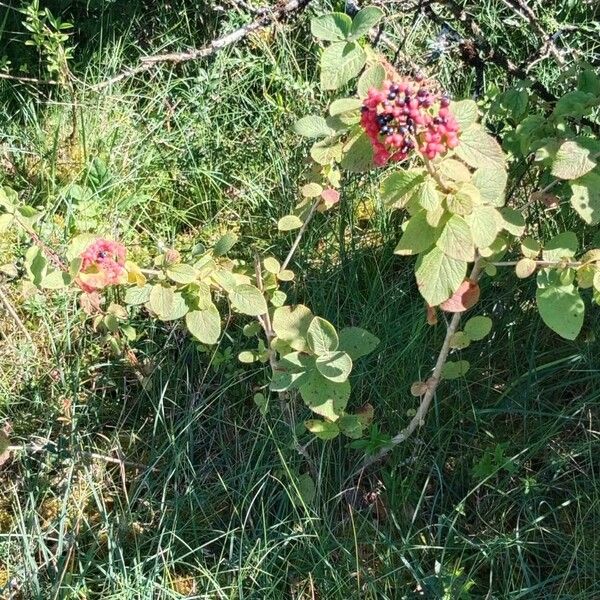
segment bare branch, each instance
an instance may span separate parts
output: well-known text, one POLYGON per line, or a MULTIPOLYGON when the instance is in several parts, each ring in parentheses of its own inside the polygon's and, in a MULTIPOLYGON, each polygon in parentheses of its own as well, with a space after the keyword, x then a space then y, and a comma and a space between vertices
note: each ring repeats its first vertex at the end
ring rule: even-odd
MULTIPOLYGON (((361 466, 359 472, 378 462, 398 445, 408 439, 413 432, 419 427, 423 425, 424 421, 442 377, 442 370, 447 360, 450 349, 451 338, 457 330, 460 322, 461 313, 455 313, 448 325, 445 338, 437 359, 432 375, 427 382, 427 389, 414 416, 406 427, 393 437, 389 445, 377 454, 366 459, 361 466)), ((476 282, 479 278, 481 270, 481 262, 477 259, 474 264, 469 278, 472 282, 476 282)))
POLYGON ((149 70, 155 66, 162 64, 177 64, 205 58, 242 39, 251 33, 283 19, 293 13, 302 10, 313 0, 290 0, 281 6, 268 9, 252 22, 232 32, 214 40, 204 47, 187 52, 158 54, 140 58, 140 66, 132 67, 113 77, 92 87, 93 90, 98 90, 149 70))

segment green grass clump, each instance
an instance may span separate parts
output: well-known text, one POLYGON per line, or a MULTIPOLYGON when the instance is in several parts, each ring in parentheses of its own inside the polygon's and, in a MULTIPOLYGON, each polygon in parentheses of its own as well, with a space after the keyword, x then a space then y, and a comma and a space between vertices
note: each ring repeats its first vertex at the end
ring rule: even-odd
MULTIPOLYGON (((306 506, 299 498, 300 476, 308 471, 273 398, 264 417, 251 400, 267 375, 236 360, 244 341, 231 326, 218 347, 206 351, 172 325, 135 321, 140 336, 133 345, 139 368, 114 355, 68 295, 39 296, 13 285, 10 298, 35 342, 29 345, 9 316, 0 312, 0 417, 12 424, 11 444, 21 446, 0 469, 0 593, 8 597, 12 581, 26 599, 365 599, 436 598, 584 599, 600 597, 597 527, 600 522, 597 406, 600 398, 598 316, 589 317, 581 341, 559 344, 531 308, 531 290, 506 272, 487 285, 480 310, 494 317, 491 339, 461 353, 473 366, 466 378, 443 386, 423 428, 395 450, 383 467, 358 481, 349 479, 362 455, 341 440, 307 446, 316 466, 314 502, 306 506)), ((97 231, 123 239, 141 263, 167 246, 184 251, 233 230, 240 236, 239 253, 250 262, 257 251, 285 257, 292 235, 276 233, 276 221, 296 204, 306 150, 289 127, 297 117, 327 105, 316 85, 318 50, 309 37, 309 10, 344 9, 344 2, 321 2, 288 23, 266 29, 204 61, 162 68, 99 90, 92 88, 148 53, 197 47, 251 19, 233 3, 190 1, 172 4, 99 2, 48 3, 56 14, 74 22, 75 136, 71 137, 73 100, 64 90, 0 80, 0 181, 45 211, 41 235, 60 252, 79 231, 97 231)), ((406 425, 419 400, 410 396, 411 383, 426 378, 442 341, 441 327, 429 328, 409 260, 392 255, 399 224, 377 206, 377 191, 370 179, 357 177, 344 186, 339 209, 316 218, 293 262, 297 281, 288 293, 337 325, 361 325, 382 339, 378 351, 358 365, 353 376, 353 407, 372 404, 378 429, 391 435, 406 425)), ((452 11, 453 4, 475 18, 488 45, 501 48, 516 65, 524 62, 542 42, 502 1, 468 2, 432 3, 434 13, 406 9, 405 2, 386 2, 386 34, 421 66, 445 20, 466 37, 475 35, 452 11)), ((556 1, 533 4, 548 32, 567 22, 578 27, 561 37, 568 61, 598 62, 598 40, 593 3, 556 1)), ((0 57, 5 53, 15 68, 46 78, 34 49, 23 51, 25 34, 14 6, 0 20, 0 57)), ((476 70, 465 65, 455 44, 428 68, 455 96, 470 96, 477 90, 476 70)), ((530 75, 554 91, 565 85, 564 71, 551 57, 536 64, 530 75)), ((483 93, 506 87, 510 77, 491 62, 486 69, 483 93)), ((27 239, 1 240, 2 263, 22 256, 27 239)), ((553 229, 541 213, 539 227, 553 229)))

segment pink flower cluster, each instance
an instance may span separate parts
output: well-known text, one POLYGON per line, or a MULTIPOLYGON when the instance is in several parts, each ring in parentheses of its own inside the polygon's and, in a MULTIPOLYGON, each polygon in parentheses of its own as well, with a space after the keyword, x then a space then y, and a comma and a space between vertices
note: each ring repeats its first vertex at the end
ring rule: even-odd
POLYGON ((82 263, 78 283, 85 292, 92 292, 110 285, 115 285, 123 282, 126 275, 125 263, 126 253, 125 247, 120 243, 104 239, 98 239, 86 248, 80 256, 82 263))
POLYGON ((382 167, 389 161, 403 161, 415 147, 425 156, 430 159, 458 145, 458 136, 459 126, 449 109, 450 99, 430 90, 421 78, 403 80, 399 82, 386 80, 381 89, 370 88, 362 106, 361 125, 369 137, 374 150, 374 163, 382 167))

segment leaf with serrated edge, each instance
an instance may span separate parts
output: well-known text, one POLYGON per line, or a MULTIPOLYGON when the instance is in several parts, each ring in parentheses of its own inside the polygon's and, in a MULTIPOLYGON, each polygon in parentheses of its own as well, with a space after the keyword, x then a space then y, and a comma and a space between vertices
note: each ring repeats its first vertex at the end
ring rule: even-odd
POLYGON ((185 316, 186 325, 191 334, 202 343, 209 345, 216 344, 220 336, 221 330, 221 318, 216 306, 213 305, 208 308, 201 310, 196 310, 188 312, 185 316))
POLYGON ((507 182, 507 173, 505 169, 500 167, 489 167, 477 169, 474 173, 471 181, 479 190, 482 202, 496 207, 500 207, 504 205, 504 194, 507 182))
POLYGON ((580 138, 563 142, 559 148, 552 162, 552 174, 558 178, 568 180, 577 179, 589 172, 597 165, 596 160, 592 159, 593 150, 590 146, 589 141, 585 138, 580 138))
POLYGON ((437 306, 452 296, 466 277, 467 262, 454 259, 444 254, 438 247, 433 247, 427 254, 421 255, 417 261, 416 273, 417 284, 420 292, 430 306, 437 306))
POLYGON ((343 43, 345 42, 335 42, 325 49, 321 57, 321 87, 325 90, 335 90, 347 83, 360 72, 366 61, 366 56, 365 52, 360 45, 355 42, 343 43))
POLYGON ((358 81, 357 90, 360 98, 364 98, 367 94, 369 89, 373 88, 380 89, 382 86, 386 76, 384 67, 378 63, 366 69, 360 77, 358 81))
POLYGON ((459 144, 455 149, 456 155, 470 166, 474 168, 503 168, 505 164, 505 156, 498 142, 491 136, 479 125, 472 125, 460 134, 459 144))
POLYGON ((427 222, 427 212, 424 210, 410 218, 398 244, 393 253, 400 255, 409 255, 418 254, 428 249, 434 245, 439 234, 439 230, 430 226, 427 222))
POLYGON ((451 113, 459 124, 460 130, 464 130, 476 123, 478 116, 478 109, 475 101, 466 99, 461 101, 451 102, 449 109, 451 113))
POLYGON ((474 260, 474 252, 475 250, 471 230, 464 218, 458 215, 452 215, 445 224, 436 242, 436 246, 442 250, 446 255, 457 260, 470 262, 474 260))
POLYGON ((330 13, 315 17, 311 21, 311 34, 321 40, 336 42, 345 40, 349 34, 352 24, 352 19, 347 14, 339 12, 330 13))
POLYGON ((487 248, 493 243, 501 229, 501 218, 496 208, 489 206, 476 206, 471 214, 466 216, 465 219, 469 225, 476 248, 487 248))

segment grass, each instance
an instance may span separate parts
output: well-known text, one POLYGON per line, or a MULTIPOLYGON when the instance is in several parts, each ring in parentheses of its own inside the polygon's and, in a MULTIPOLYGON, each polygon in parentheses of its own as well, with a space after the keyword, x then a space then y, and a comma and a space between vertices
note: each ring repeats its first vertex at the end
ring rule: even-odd
MULTIPOLYGON (((0 314, 0 415, 14 427, 10 443, 24 445, 0 470, 0 590, 8 597, 11 580, 25 599, 79 598, 334 599, 465 598, 584 599, 597 597, 600 550, 594 535, 600 520, 597 407, 599 397, 597 315, 590 315, 582 341, 559 344, 531 309, 531 289, 505 272, 485 286, 481 311, 494 316, 494 337, 461 353, 473 366, 467 378, 444 385, 424 427, 380 469, 352 486, 348 479, 361 455, 342 441, 309 444, 317 469, 315 501, 308 507, 298 499, 299 476, 307 470, 273 399, 264 418, 251 401, 256 388, 266 382, 265 373, 240 365, 234 357, 244 341, 233 326, 218 348, 204 352, 177 328, 138 319, 135 350, 147 374, 143 381, 94 334, 69 295, 36 296, 15 285, 5 286, 36 344, 26 344, 9 318, 0 314)), ((260 34, 205 61, 167 70, 96 93, 86 87, 133 63, 139 53, 198 45, 240 25, 246 18, 233 9, 220 14, 211 3, 189 2, 178 11, 135 3, 73 4, 64 10, 74 12, 79 41, 72 70, 82 83, 77 92, 78 136, 69 146, 70 104, 61 94, 0 82, 0 137, 7 156, 3 178, 32 204, 45 207, 42 237, 58 249, 80 229, 98 230, 123 238, 140 261, 168 245, 187 251, 196 242, 210 243, 229 229, 241 235, 239 251, 247 260, 256 251, 285 256, 290 236, 274 234, 276 220, 295 204, 306 150, 289 129, 295 118, 327 103, 315 86, 317 49, 309 38, 308 15, 260 34), (90 195, 80 198, 72 184, 86 185, 90 195)), ((411 383, 427 376, 444 333, 426 325, 421 300, 414 287, 411 261, 392 255, 399 222, 376 208, 376 182, 358 177, 345 185, 339 210, 317 218, 294 261, 297 280, 289 295, 338 325, 360 324, 381 338, 379 351, 356 367, 352 405, 373 404, 379 429, 391 434, 403 427, 418 402, 408 394, 411 383)), ((499 44, 517 64, 527 58, 541 42, 529 27, 507 28, 515 17, 500 0, 463 4, 476 17, 492 47, 499 44)), ((558 23, 580 23, 567 45, 592 64, 599 57, 591 4, 549 2, 535 5, 548 32, 558 23)), ((440 26, 429 18, 399 11, 386 30, 420 63, 440 26)), ((476 79, 453 49, 431 68, 454 94, 471 96, 476 79)), ((23 35, 13 12, 0 34, 6 53, 18 64, 23 35)), ((561 70, 549 58, 537 65, 531 75, 551 88, 561 86, 561 70)), ((8 235, 0 241, 0 264, 20 256, 28 241, 8 235)), ((507 85, 506 75, 491 65, 486 73, 486 90, 507 85)), ((435 6, 442 19, 450 19, 446 7, 435 6)), ((553 229, 540 214, 540 226, 553 229)))

